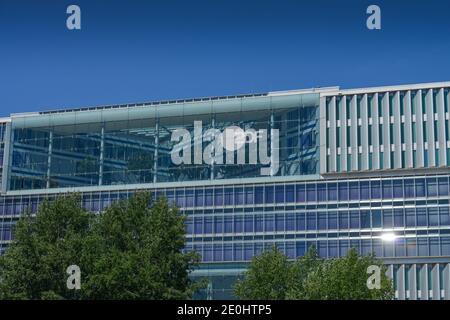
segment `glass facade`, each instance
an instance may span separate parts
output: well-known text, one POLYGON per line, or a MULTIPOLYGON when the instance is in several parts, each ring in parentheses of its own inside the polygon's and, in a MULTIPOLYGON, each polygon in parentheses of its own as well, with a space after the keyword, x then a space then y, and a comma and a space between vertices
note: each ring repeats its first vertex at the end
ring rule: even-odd
MULTIPOLYGON (((379 257, 450 256, 450 228, 449 175, 423 177, 371 179, 340 181, 322 181, 298 183, 286 183, 227 185, 208 187, 165 188, 152 190, 154 198, 163 196, 176 205, 186 214, 187 249, 201 252, 203 262, 234 262, 248 261, 263 250, 275 244, 291 258, 302 256, 309 246, 317 246, 320 256, 327 258, 345 255, 349 248, 354 247, 362 254, 374 253, 379 257), (382 234, 387 231, 396 233, 396 242, 382 242, 382 234)), ((40 202, 45 198, 56 195, 44 195, 38 196, 3 197, 0 202, 0 239, 7 241, 12 239, 12 225, 24 210, 36 211, 40 202)), ((135 190, 95 192, 83 194, 82 205, 90 211, 100 212, 114 202, 131 196, 135 190)))
POLYGON ((28 118, 12 119, 13 132, 12 137, 12 158, 10 166, 9 190, 18 190, 148 183, 256 177, 260 176, 261 162, 250 164, 249 155, 249 147, 245 148, 245 164, 238 164, 236 150, 232 164, 222 157, 222 161, 210 166, 203 163, 174 165, 170 153, 178 142, 171 140, 172 132, 177 129, 187 129, 191 135, 191 149, 198 148, 203 151, 211 142, 204 138, 199 141, 194 136, 194 121, 201 121, 203 134, 207 129, 216 129, 222 131, 229 126, 237 126, 243 130, 279 130, 279 149, 269 151, 279 153, 279 176, 305 175, 318 173, 318 110, 318 95, 303 100, 301 96, 293 97, 289 100, 270 98, 247 98, 247 104, 256 104, 257 112, 242 110, 242 99, 231 99, 232 107, 228 106, 229 102, 224 102, 214 110, 211 105, 198 105, 174 104, 175 114, 170 113, 170 106, 162 106, 160 111, 153 114, 151 106, 131 111, 117 111, 119 119, 104 119, 99 122, 78 122, 77 112, 69 119, 54 116, 48 121, 38 120, 45 115, 37 116, 37 120, 28 118), (239 110, 232 113, 223 113, 231 108, 239 105, 239 110))
POLYGON ((356 171, 448 167, 450 163, 449 115, 448 110, 449 99, 448 88, 444 87, 420 88, 405 88, 389 88, 376 92, 359 92, 341 96, 331 95, 326 97, 322 113, 326 121, 326 125, 322 127, 327 157, 326 162, 321 172, 338 173, 356 171))
MULTIPOLYGON (((35 213, 42 200, 75 190, 81 192, 83 208, 99 213, 116 201, 128 198, 139 190, 150 190, 154 198, 165 197, 186 215, 187 251, 198 251, 202 258, 202 265, 193 276, 208 276, 210 285, 198 294, 199 298, 232 298, 232 286, 254 256, 276 244, 291 260, 301 256, 314 245, 322 258, 342 257, 353 247, 362 255, 373 253, 384 260, 396 285, 396 299, 450 299, 450 149, 449 84, 430 84, 422 86, 342 91, 335 88, 232 97, 222 97, 26 114, 11 116, 11 123, 0 124, 0 160, 2 179, 0 202, 0 255, 14 236, 14 225, 25 210, 35 213), (170 154, 177 142, 170 139, 175 129, 185 129, 193 138, 189 143, 191 149, 205 150, 210 142, 203 135, 209 128, 222 132, 231 125, 246 130, 279 130, 279 148, 267 150, 279 153, 279 170, 272 176, 262 176, 260 170, 265 164, 249 162, 250 149, 245 147, 245 164, 238 164, 236 151, 232 161, 175 165, 170 154), (195 121, 201 121, 201 139, 195 138, 195 121), (386 241, 385 234, 395 235, 394 240, 386 241)), ((272 136, 268 134, 268 145, 272 145, 272 136)))

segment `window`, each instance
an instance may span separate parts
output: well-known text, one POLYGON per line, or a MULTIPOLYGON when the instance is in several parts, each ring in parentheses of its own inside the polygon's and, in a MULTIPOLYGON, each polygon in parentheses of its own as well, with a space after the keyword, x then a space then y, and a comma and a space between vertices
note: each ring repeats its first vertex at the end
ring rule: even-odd
POLYGON ((234 249, 234 261, 242 261, 243 259, 243 245, 241 244, 235 244, 233 245, 234 249))
POLYGON ((404 213, 403 209, 394 209, 394 227, 404 227, 404 213))
POLYGON ((205 190, 205 206, 212 206, 213 204, 213 189, 209 189, 205 190))
POLYGON ((225 261, 233 261, 233 248, 232 244, 225 244, 223 245, 224 251, 224 255, 223 257, 225 261))
POLYGON ((440 220, 440 225, 443 226, 449 226, 450 224, 450 218, 449 211, 449 207, 441 207, 439 208, 440 220))
POLYGON ((234 191, 234 197, 235 205, 240 205, 244 204, 244 192, 242 187, 236 187, 234 191))
POLYGON ((296 245, 296 253, 297 257, 299 257, 304 256, 304 255, 306 251, 306 243, 304 242, 297 242, 296 245))
POLYGON ((447 256, 449 256, 450 254, 450 237, 442 237, 441 240, 442 255, 447 256))
POLYGON ((295 231, 295 217, 294 213, 287 213, 286 216, 286 223, 285 227, 286 231, 295 231))
POLYGON ((394 255, 394 244, 395 243, 386 241, 387 242, 383 242, 384 256, 385 257, 393 257, 394 255))
POLYGON ((192 218, 187 218, 186 221, 186 233, 189 234, 193 234, 193 223, 192 218))
POLYGON ((430 197, 437 196, 437 182, 435 178, 428 178, 426 179, 427 185, 427 196, 430 197))
POLYGON ((317 229, 316 220, 316 213, 314 212, 307 212, 307 230, 315 230, 317 229))
POLYGON ((350 240, 350 247, 356 249, 356 251, 359 253, 357 254, 361 254, 360 240, 350 240))
POLYGON ((197 234, 202 234, 203 232, 203 218, 199 217, 195 217, 194 220, 194 233, 197 234))
POLYGON ((265 186, 265 202, 266 204, 273 203, 274 201, 274 186, 265 186))
POLYGON ((286 202, 290 203, 295 201, 295 189, 294 191, 295 186, 293 185, 288 185, 284 188, 286 189, 285 194, 286 192, 286 202))
POLYGON ((360 199, 362 200, 366 200, 370 199, 370 195, 369 193, 370 191, 369 186, 369 182, 367 181, 361 181, 360 184, 360 199))
POLYGON ((429 239, 430 247, 430 256, 440 256, 439 239, 438 237, 432 237, 429 239))
POLYGON ((223 204, 223 189, 216 188, 214 194, 214 205, 217 206, 222 206, 223 204))
POLYGON ((372 253, 371 242, 371 240, 368 240, 365 239, 361 240, 361 255, 368 255, 372 253))
POLYGON ((224 219, 224 232, 227 233, 232 233, 233 231, 233 220, 231 216, 225 216, 224 219))
POLYGON ((416 207, 417 225, 418 226, 427 226, 427 221, 426 208, 418 207, 417 209, 416 207))
POLYGON ((274 230, 274 215, 272 214, 270 214, 265 216, 265 231, 268 232, 273 232, 274 230))
MULTIPOLYGON (((423 134, 423 138, 424 142, 427 142, 428 137, 427 130, 427 123, 425 120, 422 125, 423 134)), ((425 151, 426 153, 426 150, 425 151)))
POLYGON ((336 229, 338 228, 337 213, 335 212, 329 212, 328 215, 328 229, 331 230, 336 229))
POLYGON ((318 229, 321 230, 326 230, 327 228, 327 213, 323 212, 319 212, 318 215, 318 229))
POLYGON ((358 183, 356 182, 351 182, 350 184, 349 182, 350 196, 350 200, 359 200, 359 192, 358 183))
POLYGON ((438 181, 438 192, 440 196, 448 196, 449 194, 449 190, 448 179, 446 178, 439 178, 438 181))
POLYGON ((394 94, 390 93, 389 96, 389 116, 393 117, 394 101, 394 94))
POLYGON ((255 204, 262 204, 264 201, 264 196, 263 187, 255 187, 255 204))
POLYGON ((254 232, 253 216, 245 216, 244 219, 244 232, 254 232))
POLYGON ((195 206, 200 207, 204 205, 204 194, 203 190, 199 189, 195 190, 195 206))
POLYGON ((328 201, 336 201, 337 199, 337 184, 335 183, 329 183, 328 186, 328 201))
POLYGON ((235 216, 234 219, 234 233, 242 233, 243 231, 243 217, 241 216, 235 216))
POLYGON ((275 216, 275 229, 277 232, 280 231, 282 231, 281 232, 285 230, 285 225, 284 227, 285 221, 285 219, 284 214, 278 214, 276 215, 275 216))
POLYGON ((402 93, 404 92, 400 93, 400 115, 403 116, 404 114, 404 101, 406 98, 404 93, 402 93))
POLYGON ((262 215, 255 215, 255 227, 254 225, 255 232, 263 232, 264 230, 264 219, 262 215))
POLYGON ((383 200, 384 199, 391 199, 392 197, 392 181, 388 180, 383 180, 382 183, 383 200))
POLYGON ((316 185, 314 184, 307 184, 306 189, 307 187, 307 201, 310 202, 315 202, 316 200, 316 185))
POLYGON ((203 233, 208 234, 214 233, 213 232, 213 218, 211 217, 205 217, 204 220, 204 229, 203 233))
POLYGON ((397 238, 395 242, 395 256, 398 257, 402 257, 406 256, 406 242, 404 238, 397 238))
POLYGON ((403 198, 403 180, 394 180, 393 183, 393 197, 396 198, 403 198))
POLYGON ((372 213, 372 228, 381 228, 382 224, 382 215, 380 210, 373 210, 372 213))
POLYGON ((353 229, 359 229, 360 227, 360 220, 359 222, 360 215, 358 211, 351 211, 350 214, 350 228, 353 229))
POLYGON ((379 145, 383 145, 383 125, 382 126, 380 123, 378 132, 379 136, 379 145))
POLYGON ((214 233, 219 234, 219 233, 223 233, 223 216, 215 216, 214 219, 214 233))
POLYGON ((226 188, 224 192, 224 205, 233 205, 233 198, 234 194, 233 193, 233 189, 231 188, 226 188))
POLYGON ((371 222, 370 211, 363 210, 365 211, 361 211, 360 215, 361 219, 361 228, 363 229, 367 229, 371 227, 371 222))
POLYGON ((296 202, 305 202, 306 197, 305 194, 305 185, 303 184, 301 185, 296 185, 296 202))
POLYGON ((322 202, 327 200, 327 195, 326 184, 318 184, 317 187, 317 201, 322 202))
POLYGON ((339 183, 338 186, 339 197, 339 201, 348 201, 348 188, 347 183, 339 183))
POLYGON ((415 209, 413 208, 407 208, 406 210, 405 208, 406 222, 406 227, 414 227, 416 226, 416 222, 415 209))
POLYGON ((339 229, 344 230, 349 229, 349 216, 348 212, 343 211, 338 213, 339 219, 339 229))
POLYGON ((293 242, 288 242, 286 244, 286 248, 285 253, 290 259, 294 259, 296 258, 295 249, 295 243, 293 242))
POLYGON ((378 239, 373 239, 372 242, 372 250, 376 257, 382 257, 383 253, 382 248, 382 241, 378 239))
POLYGON ((428 209, 427 207, 428 213, 428 220, 429 218, 428 225, 431 226, 438 226, 439 224, 439 208, 435 207, 429 207, 428 209))
MULTIPOLYGON (((283 185, 279 185, 275 187, 275 203, 284 203, 284 195, 285 195, 284 191, 284 187, 283 185)), ((270 198, 271 198, 270 194, 269 197, 270 198)), ((266 189, 267 191, 267 186, 266 189)))
POLYGON ((405 198, 413 198, 414 196, 414 180, 412 179, 408 179, 404 181, 404 186, 405 198))
POLYGON ((415 256, 417 256, 417 250, 416 239, 414 238, 406 238, 406 255, 410 257, 415 256))
POLYGON ((416 179, 416 197, 425 197, 425 179, 416 179))
POLYGON ((383 94, 379 93, 381 94, 378 94, 378 115, 381 116, 383 115, 383 100, 382 102, 383 98, 383 94))
POLYGON ((380 199, 381 197, 380 181, 371 181, 371 198, 374 199, 380 199))
POLYGON ((306 229, 306 226, 305 213, 300 212, 302 213, 296 213, 296 228, 298 231, 302 231, 306 229))
POLYGON ((392 210, 383 210, 382 215, 383 213, 383 228, 392 228, 393 226, 393 219, 392 210))

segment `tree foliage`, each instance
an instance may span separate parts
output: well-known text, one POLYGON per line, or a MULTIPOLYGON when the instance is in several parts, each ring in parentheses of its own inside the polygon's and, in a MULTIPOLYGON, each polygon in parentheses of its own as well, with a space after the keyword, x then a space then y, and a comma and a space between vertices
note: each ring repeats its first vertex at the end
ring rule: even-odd
POLYGON ((308 275, 305 279, 302 290, 292 289, 288 295, 289 299, 328 300, 385 300, 394 299, 392 281, 386 276, 386 267, 372 255, 364 256, 359 256, 354 248, 349 251, 345 257, 336 259, 325 260, 318 264, 308 275), (367 272, 369 266, 376 266, 380 268, 380 288, 374 288, 370 289, 367 285, 367 281, 370 275, 367 272))
POLYGON ((88 237, 84 248, 82 265, 86 268, 87 275, 82 293, 83 297, 99 299, 185 299, 190 298, 197 287, 188 277, 188 271, 200 260, 196 253, 182 253, 185 243, 185 228, 184 219, 175 207, 170 207, 165 199, 158 199, 149 207, 150 198, 148 194, 142 193, 136 195, 127 202, 121 202, 109 208, 96 220, 88 237))
POLYGON ((292 267, 287 258, 275 245, 272 249, 265 251, 260 255, 254 258, 249 269, 245 274, 244 279, 238 280, 235 286, 235 294, 241 299, 264 300, 284 300, 291 281, 293 280, 292 267))
POLYGON ((65 297, 69 299, 77 297, 77 292, 66 290, 66 268, 71 265, 80 263, 80 250, 89 231, 90 223, 94 216, 80 207, 80 198, 77 194, 58 198, 52 202, 44 201, 39 208, 36 219, 27 211, 18 221, 14 228, 15 239, 6 251, 4 255, 0 256, 0 298, 7 299, 45 299, 65 297))
POLYGON ((190 298, 201 284, 192 282, 189 278, 189 271, 200 261, 197 253, 184 253, 185 237, 184 218, 175 207, 170 207, 165 199, 151 200, 149 193, 143 192, 135 194, 131 199, 115 203, 101 214, 95 215, 83 209, 79 195, 62 196, 53 201, 45 201, 39 208, 35 217, 28 213, 22 216, 15 228, 15 239, 0 260, 0 298, 7 299, 175 299, 190 298), (68 290, 66 286, 67 277, 66 268, 71 265, 78 265, 81 270, 81 290, 68 290))
POLYGON ((279 250, 274 246, 271 250, 264 252, 252 260, 248 270, 242 279, 236 283, 235 290, 236 296, 242 299, 262 299, 266 300, 277 299, 334 300, 365 300, 369 299, 378 300, 393 299, 392 281, 386 276, 386 267, 372 255, 360 257, 355 249, 351 249, 344 258, 325 260, 320 259, 315 248, 311 247, 304 256, 292 262, 279 250), (381 270, 380 275, 381 285, 379 289, 370 289, 366 286, 369 275, 367 271, 369 266, 378 266, 381 270))

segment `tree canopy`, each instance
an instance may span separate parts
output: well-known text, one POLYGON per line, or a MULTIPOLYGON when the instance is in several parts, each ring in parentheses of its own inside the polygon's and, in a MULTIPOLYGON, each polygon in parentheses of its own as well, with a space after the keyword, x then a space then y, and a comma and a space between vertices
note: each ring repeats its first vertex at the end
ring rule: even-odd
POLYGON ((364 300, 371 299, 376 300, 393 299, 393 289, 391 280, 386 275, 386 267, 372 255, 364 256, 359 256, 355 249, 348 250, 346 257, 326 260, 320 259, 315 248, 311 246, 304 256, 294 261, 290 261, 275 245, 271 250, 266 251, 252 260, 248 270, 235 286, 235 295, 242 299, 280 300, 289 299, 322 300, 364 300), (370 274, 366 273, 370 265, 380 269, 380 287, 371 289, 366 285, 370 274))
POLYGON ((202 283, 191 282, 188 272, 199 263, 199 254, 183 252, 185 241, 185 218, 176 208, 169 205, 165 199, 152 200, 148 192, 139 192, 129 199, 114 203, 101 214, 94 214, 82 209, 80 196, 76 194, 59 197, 52 201, 46 201, 40 206, 36 215, 25 213, 16 224, 14 232, 15 239, 0 260, 0 298, 8 299, 189 299, 202 283), (81 271, 81 290, 67 290, 66 281, 68 277, 66 270, 69 265, 78 265, 81 271))

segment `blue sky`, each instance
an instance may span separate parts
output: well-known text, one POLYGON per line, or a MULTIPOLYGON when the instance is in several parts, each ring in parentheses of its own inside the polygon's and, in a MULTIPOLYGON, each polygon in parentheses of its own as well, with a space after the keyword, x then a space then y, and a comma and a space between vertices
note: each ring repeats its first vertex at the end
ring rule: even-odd
POLYGON ((156 100, 259 92, 338 85, 344 88, 450 80, 450 2, 443 0, 411 1, 401 0, 378 1, 352 0, 273 0, 146 0, 42 0, 38 1, 0 0, 0 116, 6 116, 10 113, 97 105, 130 103, 156 100), (66 29, 66 7, 71 4, 80 5, 82 14, 82 31, 70 31, 66 29), (371 4, 380 5, 382 12, 382 31, 371 31, 366 28, 366 8, 371 4))

